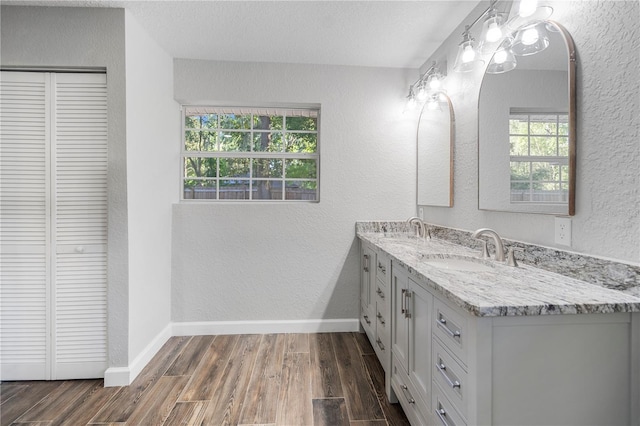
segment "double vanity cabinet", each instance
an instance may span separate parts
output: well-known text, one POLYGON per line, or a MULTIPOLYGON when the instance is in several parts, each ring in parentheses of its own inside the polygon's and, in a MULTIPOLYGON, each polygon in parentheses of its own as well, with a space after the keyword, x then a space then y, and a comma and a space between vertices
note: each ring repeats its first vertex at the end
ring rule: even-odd
POLYGON ((412 425, 637 425, 640 417, 640 299, 528 266, 513 268, 494 261, 477 259, 484 267, 469 271, 447 266, 447 262, 430 262, 425 260, 447 258, 474 260, 478 255, 467 248, 436 240, 420 242, 406 235, 400 237, 374 233, 358 233, 361 243, 361 323, 385 371, 385 388, 390 401, 400 403, 412 425))

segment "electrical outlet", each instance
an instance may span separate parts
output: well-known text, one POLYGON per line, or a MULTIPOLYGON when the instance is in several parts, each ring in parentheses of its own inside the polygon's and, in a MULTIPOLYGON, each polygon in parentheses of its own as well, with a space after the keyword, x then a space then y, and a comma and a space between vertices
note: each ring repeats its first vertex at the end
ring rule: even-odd
POLYGON ((565 217, 555 217, 555 243, 561 245, 567 246, 571 247, 571 218, 565 217))
POLYGON ((424 210, 421 206, 418 210, 418 215, 421 220, 424 220, 424 210))

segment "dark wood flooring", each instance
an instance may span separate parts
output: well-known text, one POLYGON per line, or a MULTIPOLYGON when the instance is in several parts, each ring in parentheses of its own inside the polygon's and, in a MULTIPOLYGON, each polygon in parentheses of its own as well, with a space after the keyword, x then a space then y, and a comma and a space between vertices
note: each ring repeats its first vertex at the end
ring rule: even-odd
POLYGON ((384 393, 384 373, 365 334, 356 333, 314 334, 223 335, 214 336, 173 337, 163 347, 130 386, 104 388, 102 380, 49 381, 33 382, 5 382, 0 385, 0 425, 84 425, 88 424, 129 425, 311 425, 341 426, 409 425, 399 404, 389 404, 384 393))

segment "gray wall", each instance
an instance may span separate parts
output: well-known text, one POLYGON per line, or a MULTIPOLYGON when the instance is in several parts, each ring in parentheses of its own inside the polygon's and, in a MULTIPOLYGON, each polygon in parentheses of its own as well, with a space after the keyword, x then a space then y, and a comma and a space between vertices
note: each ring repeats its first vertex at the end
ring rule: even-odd
MULTIPOLYGON (((577 177, 576 214, 572 220, 572 251, 638 264, 640 260, 640 147, 639 142, 640 104, 640 32, 637 24, 640 20, 640 3, 633 1, 596 2, 591 1, 550 1, 555 11, 551 19, 563 25, 572 35, 577 51, 577 177)), ((446 86, 453 103, 456 116, 454 208, 424 207, 424 218, 429 222, 466 230, 489 226, 507 238, 554 247, 554 216, 478 211, 477 149, 478 99, 483 69, 465 75, 451 71, 463 28, 462 24, 422 67, 430 65, 432 60, 447 58, 449 67, 446 86)), ((477 9, 478 13, 468 16, 467 23, 476 18, 486 4, 477 9)))
POLYGON ((251 105, 279 103, 313 103, 321 105, 320 150, 320 202, 300 204, 284 203, 232 203, 204 204, 182 203, 174 206, 172 319, 177 322, 192 321, 353 319, 358 317, 359 261, 354 224, 355 220, 406 219, 415 207, 415 118, 402 115, 405 91, 409 83, 406 70, 392 69, 305 65, 214 62, 179 59, 175 61, 175 96, 179 102, 189 104, 216 102, 251 105))
POLYGON ((48 68, 61 67, 107 67, 108 119, 108 180, 109 196, 108 219, 108 319, 109 367, 128 365, 128 329, 129 325, 128 298, 129 289, 128 268, 129 262, 128 253, 127 194, 126 153, 125 17, 123 9, 54 8, 42 7, 19 7, 1 6, 1 66, 36 66, 48 68))

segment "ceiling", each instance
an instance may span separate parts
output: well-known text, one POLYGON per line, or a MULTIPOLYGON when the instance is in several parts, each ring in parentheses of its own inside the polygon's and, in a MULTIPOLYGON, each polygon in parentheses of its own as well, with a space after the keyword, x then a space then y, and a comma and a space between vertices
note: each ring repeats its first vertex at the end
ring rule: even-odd
POLYGON ((2 0, 3 5, 86 7, 125 7, 139 23, 172 57, 209 60, 322 64, 401 68, 419 68, 480 1, 477 0, 427 0, 405 1, 400 0, 340 1, 315 0, 292 1, 240 1, 220 0, 180 1, 42 0, 2 0))

